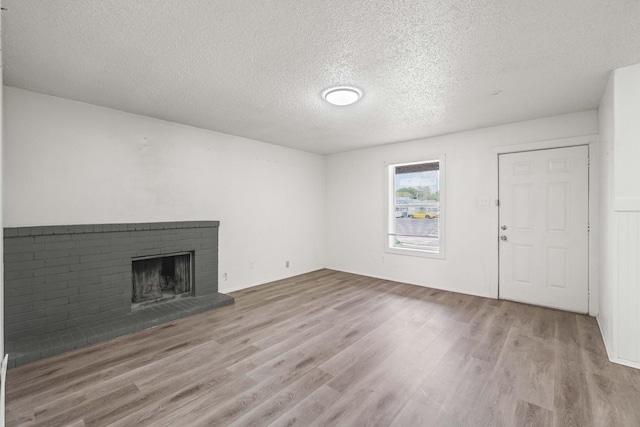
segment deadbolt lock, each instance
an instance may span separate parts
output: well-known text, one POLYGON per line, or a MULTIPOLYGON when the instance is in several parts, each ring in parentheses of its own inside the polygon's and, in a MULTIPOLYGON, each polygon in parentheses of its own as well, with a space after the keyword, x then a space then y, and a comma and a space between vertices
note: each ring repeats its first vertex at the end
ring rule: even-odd
POLYGON ((507 226, 506 225, 502 225, 500 228, 503 230, 507 230, 507 226))

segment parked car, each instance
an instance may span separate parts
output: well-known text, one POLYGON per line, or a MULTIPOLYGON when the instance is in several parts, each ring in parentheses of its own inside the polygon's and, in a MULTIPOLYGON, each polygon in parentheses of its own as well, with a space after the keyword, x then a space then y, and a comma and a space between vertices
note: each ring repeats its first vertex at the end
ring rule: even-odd
POLYGON ((408 216, 409 218, 424 219, 432 219, 437 217, 437 214, 432 212, 412 212, 414 213, 409 213, 408 216))
POLYGON ((395 212, 395 218, 406 218, 407 216, 407 208, 402 208, 396 207, 395 212))

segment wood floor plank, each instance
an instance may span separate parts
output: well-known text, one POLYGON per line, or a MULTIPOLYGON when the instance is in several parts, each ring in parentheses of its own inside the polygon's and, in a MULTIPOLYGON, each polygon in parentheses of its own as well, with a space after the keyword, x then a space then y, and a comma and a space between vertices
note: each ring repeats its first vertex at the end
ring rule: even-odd
POLYGON ((538 337, 545 338, 553 338, 555 335, 556 322, 555 321, 555 311, 551 309, 545 308, 539 308, 534 319, 533 324, 533 334, 538 337))
POLYGON ((81 405, 69 407, 68 410, 58 413, 52 417, 47 417, 45 413, 42 420, 38 413, 36 416, 34 426, 49 426, 54 427, 68 424, 82 420, 89 414, 91 414, 95 411, 107 407, 113 408, 131 401, 141 394, 133 382, 108 394, 87 402, 81 405))
POLYGON ((362 407, 362 405, 373 392, 365 388, 358 388, 347 394, 342 394, 340 398, 332 405, 327 408, 320 416, 309 425, 311 427, 338 426, 347 426, 345 420, 362 407))
POLYGON ((123 418, 114 422, 114 426, 128 427, 133 425, 150 426, 165 426, 169 425, 176 426, 190 426, 195 424, 195 420, 214 409, 226 404, 233 398, 256 386, 254 382, 242 374, 233 381, 218 388, 205 390, 201 393, 193 394, 190 399, 183 399, 181 390, 176 395, 172 395, 157 403, 161 406, 159 411, 154 411, 156 406, 148 406, 123 418), (172 404, 177 397, 182 402, 174 408, 172 404))
POLYGON ((517 386, 518 397, 522 400, 548 410, 553 410, 554 406, 555 390, 554 384, 555 376, 555 348, 552 342, 523 334, 516 335, 524 344, 520 349, 525 353, 521 359, 522 363, 519 367, 519 374, 517 386))
POLYGON ((387 425, 520 426, 640 426, 640 371, 609 362, 595 319, 586 316, 507 301, 499 301, 329 270, 322 270, 232 293, 236 304, 9 370, 7 384, 7 425, 139 426, 248 425, 297 426, 387 425))
MULTIPOLYGON (((291 384, 303 377, 309 372, 316 369, 310 361, 309 357, 297 351, 293 351, 283 356, 280 360, 251 373, 258 378, 268 378, 268 380, 259 381, 256 386, 239 395, 229 398, 226 403, 217 408, 212 408, 190 419, 181 418, 181 421, 196 425, 217 426, 226 426, 250 411, 268 401, 272 396, 276 395, 291 384)), ((327 374, 320 371, 323 377, 327 374)))
POLYGON ((470 319, 469 324, 464 334, 470 338, 480 340, 486 333, 493 320, 496 313, 499 309, 500 305, 491 304, 491 300, 486 300, 484 304, 477 310, 473 318, 470 319))
POLYGON ((378 381, 376 390, 373 390, 361 404, 349 416, 345 416, 342 422, 345 425, 389 426, 393 420, 406 402, 406 396, 414 391, 417 385, 410 377, 406 376, 396 378, 394 382, 388 378, 384 381, 378 381))
POLYGON ((282 427, 309 426, 316 420, 330 407, 339 399, 340 393, 329 387, 322 385, 310 395, 305 397, 300 403, 283 414, 268 426, 271 427, 282 427))
MULTIPOLYGON (((214 393, 220 396, 228 396, 234 394, 240 393, 256 385, 254 381, 243 375, 238 375, 229 377, 230 381, 212 381, 206 377, 188 386, 181 389, 171 389, 171 393, 127 415, 111 421, 110 425, 116 427, 141 426, 151 426, 158 425, 163 418, 174 415, 178 411, 184 408, 190 408, 193 402, 205 396, 209 396, 214 393)), ((210 404, 215 404, 215 401, 211 401, 210 404)))
POLYGON ((474 405, 486 383, 489 379, 493 368, 493 363, 471 357, 467 361, 457 377, 457 383, 452 387, 452 391, 441 406, 440 417, 437 419, 440 424, 459 425, 464 425, 466 421, 474 419, 474 405))
POLYGON ((584 373, 585 373, 586 367, 582 362, 581 354, 577 360, 564 357, 558 351, 555 358, 555 369, 556 373, 555 377, 554 392, 555 399, 554 404, 554 426, 575 426, 594 425, 594 421, 592 415, 592 408, 589 404, 590 400, 589 391, 584 373))
POLYGON ((527 427, 549 427, 553 425, 553 413, 552 411, 522 400, 518 400, 515 411, 515 421, 518 426, 527 427))
POLYGON ((458 375, 467 364, 475 347, 479 344, 476 341, 463 336, 455 341, 430 372, 424 381, 421 385, 421 393, 426 399, 432 400, 441 405, 443 405, 445 401, 453 393, 460 381, 458 375))
POLYGON ((235 372, 248 372, 277 358, 291 349, 296 347, 316 337, 334 326, 333 322, 327 321, 306 327, 301 330, 290 331, 289 337, 280 337, 280 339, 273 339, 268 345, 264 344, 265 348, 260 348, 258 352, 241 360, 228 368, 235 372))
POLYGON ((319 369, 313 369, 295 382, 270 398, 256 408, 250 411, 230 424, 230 426, 241 427, 262 426, 270 423, 295 406, 309 395, 326 383, 332 376, 319 369))
POLYGON ((178 376, 168 377, 153 384, 153 386, 141 390, 138 386, 139 393, 133 398, 122 404, 103 407, 84 418, 86 423, 92 425, 109 425, 128 414, 137 412, 146 407, 173 394, 178 390, 177 395, 174 395, 174 399, 183 398, 201 390, 208 389, 215 389, 236 379, 237 375, 225 369, 215 369, 205 373, 191 371, 187 374, 178 376))
POLYGON ((422 426, 429 426, 434 425, 435 420, 440 420, 443 416, 443 409, 439 404, 431 400, 416 399, 411 398, 402 408, 390 424, 391 427, 422 426))
POLYGON ((379 327, 375 329, 325 362, 319 365, 320 369, 335 375, 343 371, 346 367, 350 367, 370 360, 383 358, 389 355, 399 347, 414 339, 414 335, 425 325, 429 317, 428 314, 420 313, 417 317, 413 317, 414 312, 406 311, 402 315, 398 315, 386 321, 379 327))
POLYGON ((52 413, 62 410, 66 407, 79 405, 86 401, 96 399, 117 389, 131 382, 135 382, 139 388, 145 389, 148 383, 157 383, 163 378, 184 375, 197 367, 201 369, 206 369, 212 366, 219 368, 235 362, 238 359, 246 357, 255 352, 257 348, 248 346, 236 351, 214 352, 221 347, 214 340, 189 351, 182 357, 159 370, 157 365, 152 363, 138 367, 134 366, 119 366, 102 370, 93 375, 88 375, 81 385, 75 384, 68 388, 62 383, 59 388, 44 394, 37 394, 38 399, 34 400, 31 407, 36 404, 36 411, 52 413), (46 404, 38 404, 44 400, 46 404), (203 364, 202 360, 207 360, 203 364))
POLYGON ((527 332, 533 332, 533 330, 536 325, 537 316, 541 308, 526 304, 515 303, 510 301, 505 301, 501 304, 499 309, 503 314, 509 325, 522 331, 527 332))
POLYGON ((473 357, 492 363, 496 362, 503 348, 506 339, 511 327, 504 324, 504 322, 497 322, 491 324, 484 335, 485 336, 478 337, 479 345, 473 350, 473 357))
MULTIPOLYGON (((526 342, 522 341, 521 335, 516 328, 510 328, 491 375, 488 381, 486 381, 472 409, 477 425, 496 426, 514 426, 514 413, 518 398, 518 383, 521 373, 520 367, 524 364, 527 352, 522 349, 526 342)), ((512 319, 507 322, 512 325, 512 319)))

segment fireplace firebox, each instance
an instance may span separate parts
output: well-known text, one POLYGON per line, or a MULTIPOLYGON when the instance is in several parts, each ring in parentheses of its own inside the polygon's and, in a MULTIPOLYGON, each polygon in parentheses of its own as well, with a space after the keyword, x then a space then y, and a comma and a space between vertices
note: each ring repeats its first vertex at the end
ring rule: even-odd
POLYGON ((135 308, 152 303, 156 303, 179 297, 192 295, 192 274, 191 253, 174 254, 150 257, 137 258, 132 260, 132 307, 135 308))

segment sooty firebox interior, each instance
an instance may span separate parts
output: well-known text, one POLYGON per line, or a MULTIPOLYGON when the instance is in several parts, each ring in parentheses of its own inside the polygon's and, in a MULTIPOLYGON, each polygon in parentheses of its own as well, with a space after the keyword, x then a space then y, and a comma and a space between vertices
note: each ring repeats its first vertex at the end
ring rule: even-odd
POLYGON ((191 280, 192 271, 191 260, 191 253, 178 254, 156 257, 150 257, 132 260, 133 283, 132 290, 132 304, 135 306, 158 302, 174 298, 178 296, 187 296, 192 293, 191 280))

